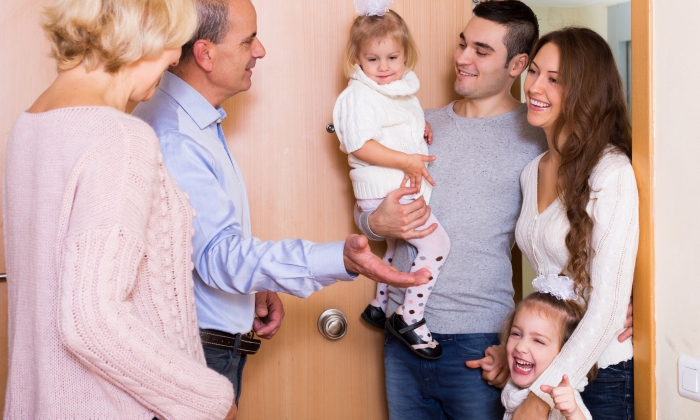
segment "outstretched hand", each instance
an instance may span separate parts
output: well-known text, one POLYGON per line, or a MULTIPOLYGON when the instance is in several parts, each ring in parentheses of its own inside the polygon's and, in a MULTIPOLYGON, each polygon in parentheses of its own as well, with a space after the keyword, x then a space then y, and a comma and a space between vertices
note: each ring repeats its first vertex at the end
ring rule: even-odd
POLYGON ((573 388, 570 385, 568 376, 564 374, 561 381, 557 387, 553 387, 548 385, 541 385, 540 389, 544 392, 550 395, 554 403, 554 408, 560 411, 564 417, 570 420, 577 420, 581 418, 585 418, 579 408, 576 402, 573 388))
POLYGON ((478 368, 482 368, 482 378, 487 381, 488 384, 502 389, 506 384, 510 376, 510 373, 505 352, 502 346, 495 345, 486 349, 485 355, 482 359, 466 361, 466 366, 473 369, 478 368))
POLYGON ((426 267, 412 273, 404 273, 387 264, 371 252, 368 244, 368 240, 365 236, 353 234, 347 237, 343 254, 345 267, 348 272, 364 275, 370 279, 379 282, 402 288, 420 285, 427 283, 431 275, 430 271, 426 267))

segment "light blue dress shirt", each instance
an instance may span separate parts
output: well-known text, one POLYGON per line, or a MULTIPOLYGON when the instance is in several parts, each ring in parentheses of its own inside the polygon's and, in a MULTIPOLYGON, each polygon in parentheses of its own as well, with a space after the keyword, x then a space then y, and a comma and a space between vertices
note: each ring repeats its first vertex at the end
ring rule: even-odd
POLYGON ((238 165, 227 147, 220 124, 227 115, 222 108, 215 108, 194 88, 170 72, 166 71, 152 99, 137 106, 132 114, 146 121, 156 132, 167 169, 180 188, 189 195, 190 205, 195 209, 193 246, 194 288, 199 328, 219 330, 233 334, 251 331, 254 314, 254 293, 258 291, 275 291, 305 297, 339 280, 352 280, 344 268, 343 255, 344 242, 316 243, 304 240, 261 241, 251 235, 250 214, 245 183, 238 165))

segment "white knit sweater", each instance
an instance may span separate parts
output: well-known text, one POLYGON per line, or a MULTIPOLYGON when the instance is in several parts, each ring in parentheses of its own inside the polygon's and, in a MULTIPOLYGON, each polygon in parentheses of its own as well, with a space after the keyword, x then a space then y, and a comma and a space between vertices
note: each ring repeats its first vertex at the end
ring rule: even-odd
MULTIPOLYGON (((545 384, 556 386, 564 373, 569 376, 571 383, 579 383, 597 361, 600 369, 631 359, 633 355, 631 338, 619 344, 616 337, 623 331, 627 308, 630 300, 639 233, 638 208, 638 194, 635 177, 629 159, 624 155, 609 148, 590 174, 591 196, 586 210, 593 220, 592 245, 594 254, 589 267, 592 289, 585 315, 577 328, 554 361, 529 389, 552 406, 551 398, 540 390, 540 385, 545 384)), ((562 202, 558 199, 538 215, 537 193, 538 165, 543 154, 531 161, 521 174, 521 185, 523 193, 523 205, 516 229, 516 238, 518 245, 534 268, 537 275, 560 274, 568 261, 569 254, 565 244, 565 237, 570 227, 562 202)))
MULTIPOLYGON (((379 85, 364 74, 357 65, 356 72, 352 75, 347 88, 339 96, 334 107, 333 120, 342 151, 349 154, 350 174, 356 199, 376 199, 383 198, 390 192, 399 187, 404 175, 401 170, 371 165, 350 154, 359 149, 369 140, 374 140, 388 148, 408 154, 428 154, 428 148, 423 136, 425 127, 425 121, 423 111, 415 94, 421 85, 414 72, 406 70, 402 79, 385 85, 379 85)), ((421 187, 421 193, 428 202, 432 187, 423 179, 421 187)))
POLYGON ((108 107, 74 107, 37 114, 22 113, 9 136, 3 194, 3 204, 9 299, 9 373, 4 418, 9 420, 34 419, 169 419, 204 420, 224 418, 233 401, 233 388, 226 378, 206 367, 197 322, 191 272, 192 210, 163 165, 155 132, 144 122, 108 107))

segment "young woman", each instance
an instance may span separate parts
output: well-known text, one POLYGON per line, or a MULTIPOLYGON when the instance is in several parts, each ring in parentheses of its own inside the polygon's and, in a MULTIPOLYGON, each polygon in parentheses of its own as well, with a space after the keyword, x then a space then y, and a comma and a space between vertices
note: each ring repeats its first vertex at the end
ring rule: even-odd
MULTIPOLYGON (((638 192, 630 161, 631 147, 630 125, 620 77, 608 44, 595 32, 582 28, 568 28, 545 35, 535 46, 524 86, 528 107, 528 122, 544 129, 550 149, 532 161, 522 172, 523 206, 516 230, 517 243, 540 277, 557 276, 572 278, 580 301, 586 305, 586 314, 555 360, 530 387, 530 391, 552 407, 552 398, 540 389, 541 385, 556 386, 566 373, 573 384, 581 381, 596 362, 600 368, 597 379, 586 387, 582 398, 595 420, 633 419, 632 343, 630 338, 620 343, 616 338, 623 329, 630 300, 638 237, 638 192)), ((525 418, 540 418, 529 414, 525 418)))
POLYGON ((16 122, 9 137, 3 195, 9 299, 9 373, 4 418, 174 419, 209 419, 234 418, 236 409, 231 382, 206 367, 198 330, 191 277, 191 248, 192 210, 163 165, 155 132, 144 122, 123 113, 128 101, 149 100, 164 70, 179 60, 180 48, 195 31, 197 13, 193 0, 94 0, 59 0, 45 11, 44 24, 60 72, 54 82, 16 122))

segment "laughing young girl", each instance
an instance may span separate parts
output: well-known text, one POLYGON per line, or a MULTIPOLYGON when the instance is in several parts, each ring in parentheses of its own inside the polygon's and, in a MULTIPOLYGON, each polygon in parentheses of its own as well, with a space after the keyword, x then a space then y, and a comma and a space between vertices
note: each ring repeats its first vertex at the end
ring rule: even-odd
MULTIPOLYGON (((501 343, 505 343, 508 364, 512 377, 502 392, 502 402, 506 409, 504 420, 512 420, 513 413, 528 396, 529 388, 550 365, 573 332, 584 315, 584 308, 577 302, 572 283, 569 291, 554 291, 550 288, 541 288, 550 292, 536 292, 531 294, 518 304, 505 323, 501 335, 501 343)), ((557 387, 544 385, 540 388, 552 397, 554 408, 549 414, 548 420, 591 420, 591 416, 581 399, 580 393, 587 382, 586 377, 574 387, 569 382, 569 377, 565 374, 557 387)))

